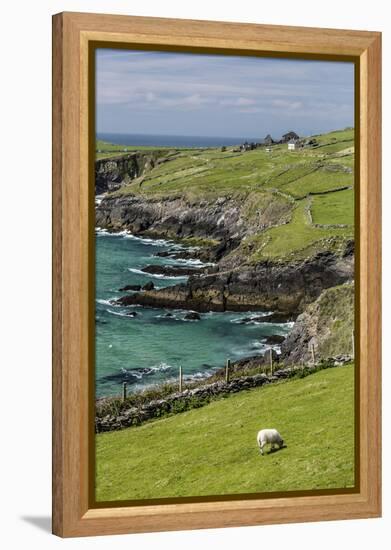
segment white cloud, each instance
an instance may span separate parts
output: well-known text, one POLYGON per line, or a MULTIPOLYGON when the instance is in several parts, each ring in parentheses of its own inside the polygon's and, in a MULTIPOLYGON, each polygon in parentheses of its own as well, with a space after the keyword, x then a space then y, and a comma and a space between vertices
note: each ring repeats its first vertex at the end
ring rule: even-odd
POLYGON ((164 132, 176 120, 186 125, 186 131, 192 133, 190 125, 197 126, 200 120, 210 121, 210 125, 217 128, 217 118, 223 130, 237 136, 235 117, 245 114, 254 114, 253 119, 244 116, 248 124, 255 124, 255 119, 262 117, 262 123, 272 130, 269 120, 274 124, 285 125, 285 118, 294 126, 304 117, 308 120, 312 118, 316 128, 316 120, 340 117, 342 126, 350 123, 353 116, 353 65, 344 63, 261 58, 132 51, 98 50, 97 58, 96 93, 98 118, 104 112, 107 126, 113 118, 114 110, 120 122, 126 116, 133 120, 148 120, 166 119, 159 131, 164 132), (181 113, 176 119, 176 111, 181 113))
POLYGON ((265 111, 265 109, 260 107, 246 107, 239 109, 239 113, 253 114, 254 113, 260 113, 265 111))
POLYGON ((300 108, 304 106, 302 101, 293 101, 280 99, 276 99, 272 101, 272 105, 276 107, 291 110, 295 110, 300 108))
POLYGON ((220 102, 221 105, 228 106, 243 106, 254 105, 257 103, 255 99, 243 97, 237 97, 239 98, 222 99, 220 102))

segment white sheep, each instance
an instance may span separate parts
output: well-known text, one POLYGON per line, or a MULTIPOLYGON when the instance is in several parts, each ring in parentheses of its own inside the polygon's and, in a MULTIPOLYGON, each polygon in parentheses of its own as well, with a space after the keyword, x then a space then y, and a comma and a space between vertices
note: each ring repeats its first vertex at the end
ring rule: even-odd
POLYGON ((257 437, 257 442, 261 453, 263 456, 263 449, 267 444, 271 444, 271 452, 276 444, 280 449, 284 446, 284 442, 279 432, 275 429, 263 429, 258 432, 257 437))

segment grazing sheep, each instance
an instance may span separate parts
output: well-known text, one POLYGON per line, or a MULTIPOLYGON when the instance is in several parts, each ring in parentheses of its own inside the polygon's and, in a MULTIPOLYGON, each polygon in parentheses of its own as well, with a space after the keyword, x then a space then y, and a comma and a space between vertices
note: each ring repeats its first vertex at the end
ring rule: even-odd
POLYGON ((271 452, 276 444, 280 449, 284 446, 284 442, 279 432, 275 429, 263 429, 258 432, 257 437, 257 442, 261 453, 263 456, 263 449, 267 444, 271 444, 271 452))

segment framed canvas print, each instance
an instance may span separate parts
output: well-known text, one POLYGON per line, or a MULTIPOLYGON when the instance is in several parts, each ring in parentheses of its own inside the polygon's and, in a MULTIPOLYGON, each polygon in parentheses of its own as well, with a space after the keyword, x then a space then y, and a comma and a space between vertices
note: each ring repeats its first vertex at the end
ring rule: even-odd
POLYGON ((380 516, 380 184, 380 33, 70 13, 53 17, 53 531, 60 537, 370 517, 380 516))

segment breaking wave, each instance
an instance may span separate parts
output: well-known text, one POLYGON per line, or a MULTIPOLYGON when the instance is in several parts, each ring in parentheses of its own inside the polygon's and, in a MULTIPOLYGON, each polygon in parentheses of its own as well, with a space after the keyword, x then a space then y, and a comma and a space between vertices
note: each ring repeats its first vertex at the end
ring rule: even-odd
POLYGON ((136 274, 143 275, 149 278, 151 277, 154 278, 160 279, 181 280, 187 280, 189 276, 169 276, 162 274, 148 273, 136 268, 128 268, 129 271, 136 274))

